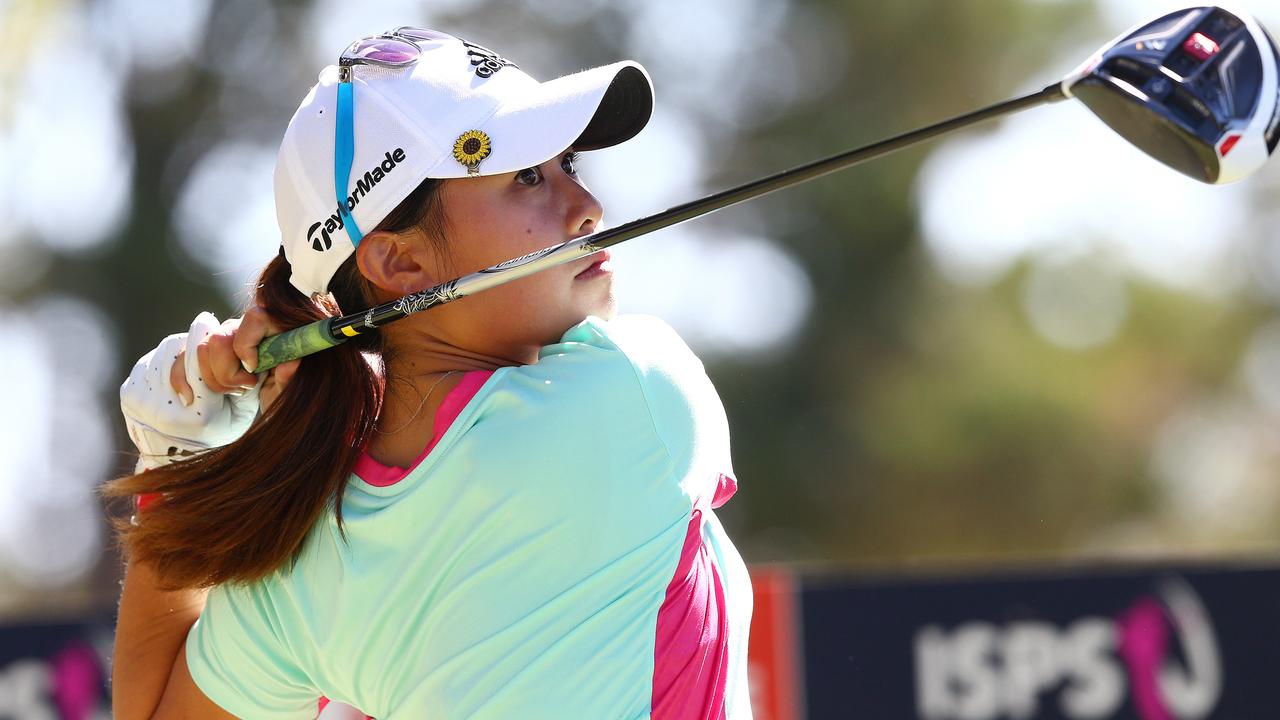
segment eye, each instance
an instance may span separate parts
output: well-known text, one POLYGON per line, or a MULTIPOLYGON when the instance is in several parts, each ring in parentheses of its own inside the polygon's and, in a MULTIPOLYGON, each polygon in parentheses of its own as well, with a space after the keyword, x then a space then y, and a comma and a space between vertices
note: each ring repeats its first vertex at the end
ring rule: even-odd
POLYGON ((532 167, 518 171, 515 176, 515 181, 520 184, 531 186, 539 185, 542 181, 541 171, 536 167, 532 167))
POLYGON ((576 166, 579 156, 575 151, 567 154, 562 158, 561 167, 565 173, 572 176, 577 174, 576 166))

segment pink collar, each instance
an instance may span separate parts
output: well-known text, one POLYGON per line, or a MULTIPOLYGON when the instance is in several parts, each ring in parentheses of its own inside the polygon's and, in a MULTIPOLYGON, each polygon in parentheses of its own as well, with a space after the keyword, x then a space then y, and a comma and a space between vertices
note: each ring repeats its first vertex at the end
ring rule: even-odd
POLYGON ((391 486, 403 479, 429 455, 454 421, 491 375, 493 371, 473 371, 465 374, 463 378, 443 400, 436 413, 433 426, 433 438, 420 455, 409 468, 384 465, 373 458, 367 453, 362 453, 356 462, 353 472, 361 479, 371 485, 381 487, 391 486))

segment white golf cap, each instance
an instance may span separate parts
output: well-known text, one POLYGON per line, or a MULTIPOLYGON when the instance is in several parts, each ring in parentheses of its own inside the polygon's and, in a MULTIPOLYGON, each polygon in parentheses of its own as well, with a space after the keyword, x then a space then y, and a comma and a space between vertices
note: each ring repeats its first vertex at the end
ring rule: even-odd
MULTIPOLYGON (((420 54, 415 63, 395 68, 359 64, 352 68, 354 147, 349 183, 342 196, 360 231, 370 232, 426 178, 456 178, 512 172, 544 163, 566 149, 593 150, 618 144, 636 135, 646 125, 653 108, 653 91, 647 71, 634 61, 618 62, 540 83, 508 61, 482 47, 433 31, 414 31, 420 54)), ((274 178, 276 207, 284 251, 292 269, 291 283, 304 294, 324 293, 335 271, 356 249, 345 227, 334 186, 339 66, 326 67, 291 119, 279 149, 274 178)))

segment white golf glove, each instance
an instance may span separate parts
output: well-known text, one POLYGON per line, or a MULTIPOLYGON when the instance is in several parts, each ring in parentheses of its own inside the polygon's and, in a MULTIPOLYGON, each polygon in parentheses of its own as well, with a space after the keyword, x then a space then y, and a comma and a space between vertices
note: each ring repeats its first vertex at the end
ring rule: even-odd
POLYGON ((121 407, 129 434, 140 454, 137 472, 165 465, 183 457, 232 442, 246 431, 258 413, 262 377, 256 386, 240 395, 214 393, 201 379, 196 349, 199 343, 221 326, 216 317, 209 312, 203 312, 195 318, 188 332, 168 336, 155 349, 138 360, 120 391, 121 407), (170 384, 170 372, 176 357, 183 348, 186 379, 194 394, 194 401, 188 407, 170 384))

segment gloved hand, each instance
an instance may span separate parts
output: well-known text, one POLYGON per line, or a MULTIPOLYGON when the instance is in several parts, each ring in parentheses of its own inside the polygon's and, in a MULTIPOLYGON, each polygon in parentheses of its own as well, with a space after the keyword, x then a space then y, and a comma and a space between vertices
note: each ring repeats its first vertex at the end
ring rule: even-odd
POLYGON ((201 375, 198 348, 202 342, 221 327, 217 318, 208 312, 203 312, 195 318, 188 332, 168 336, 157 348, 140 358, 121 388, 121 407, 129 434, 140 454, 137 471, 159 467, 191 454, 230 443, 246 431, 258 413, 261 379, 240 393, 229 392, 225 394, 212 390, 201 375), (171 377, 177 357, 183 350, 183 374, 192 395, 189 402, 174 387, 171 377))

